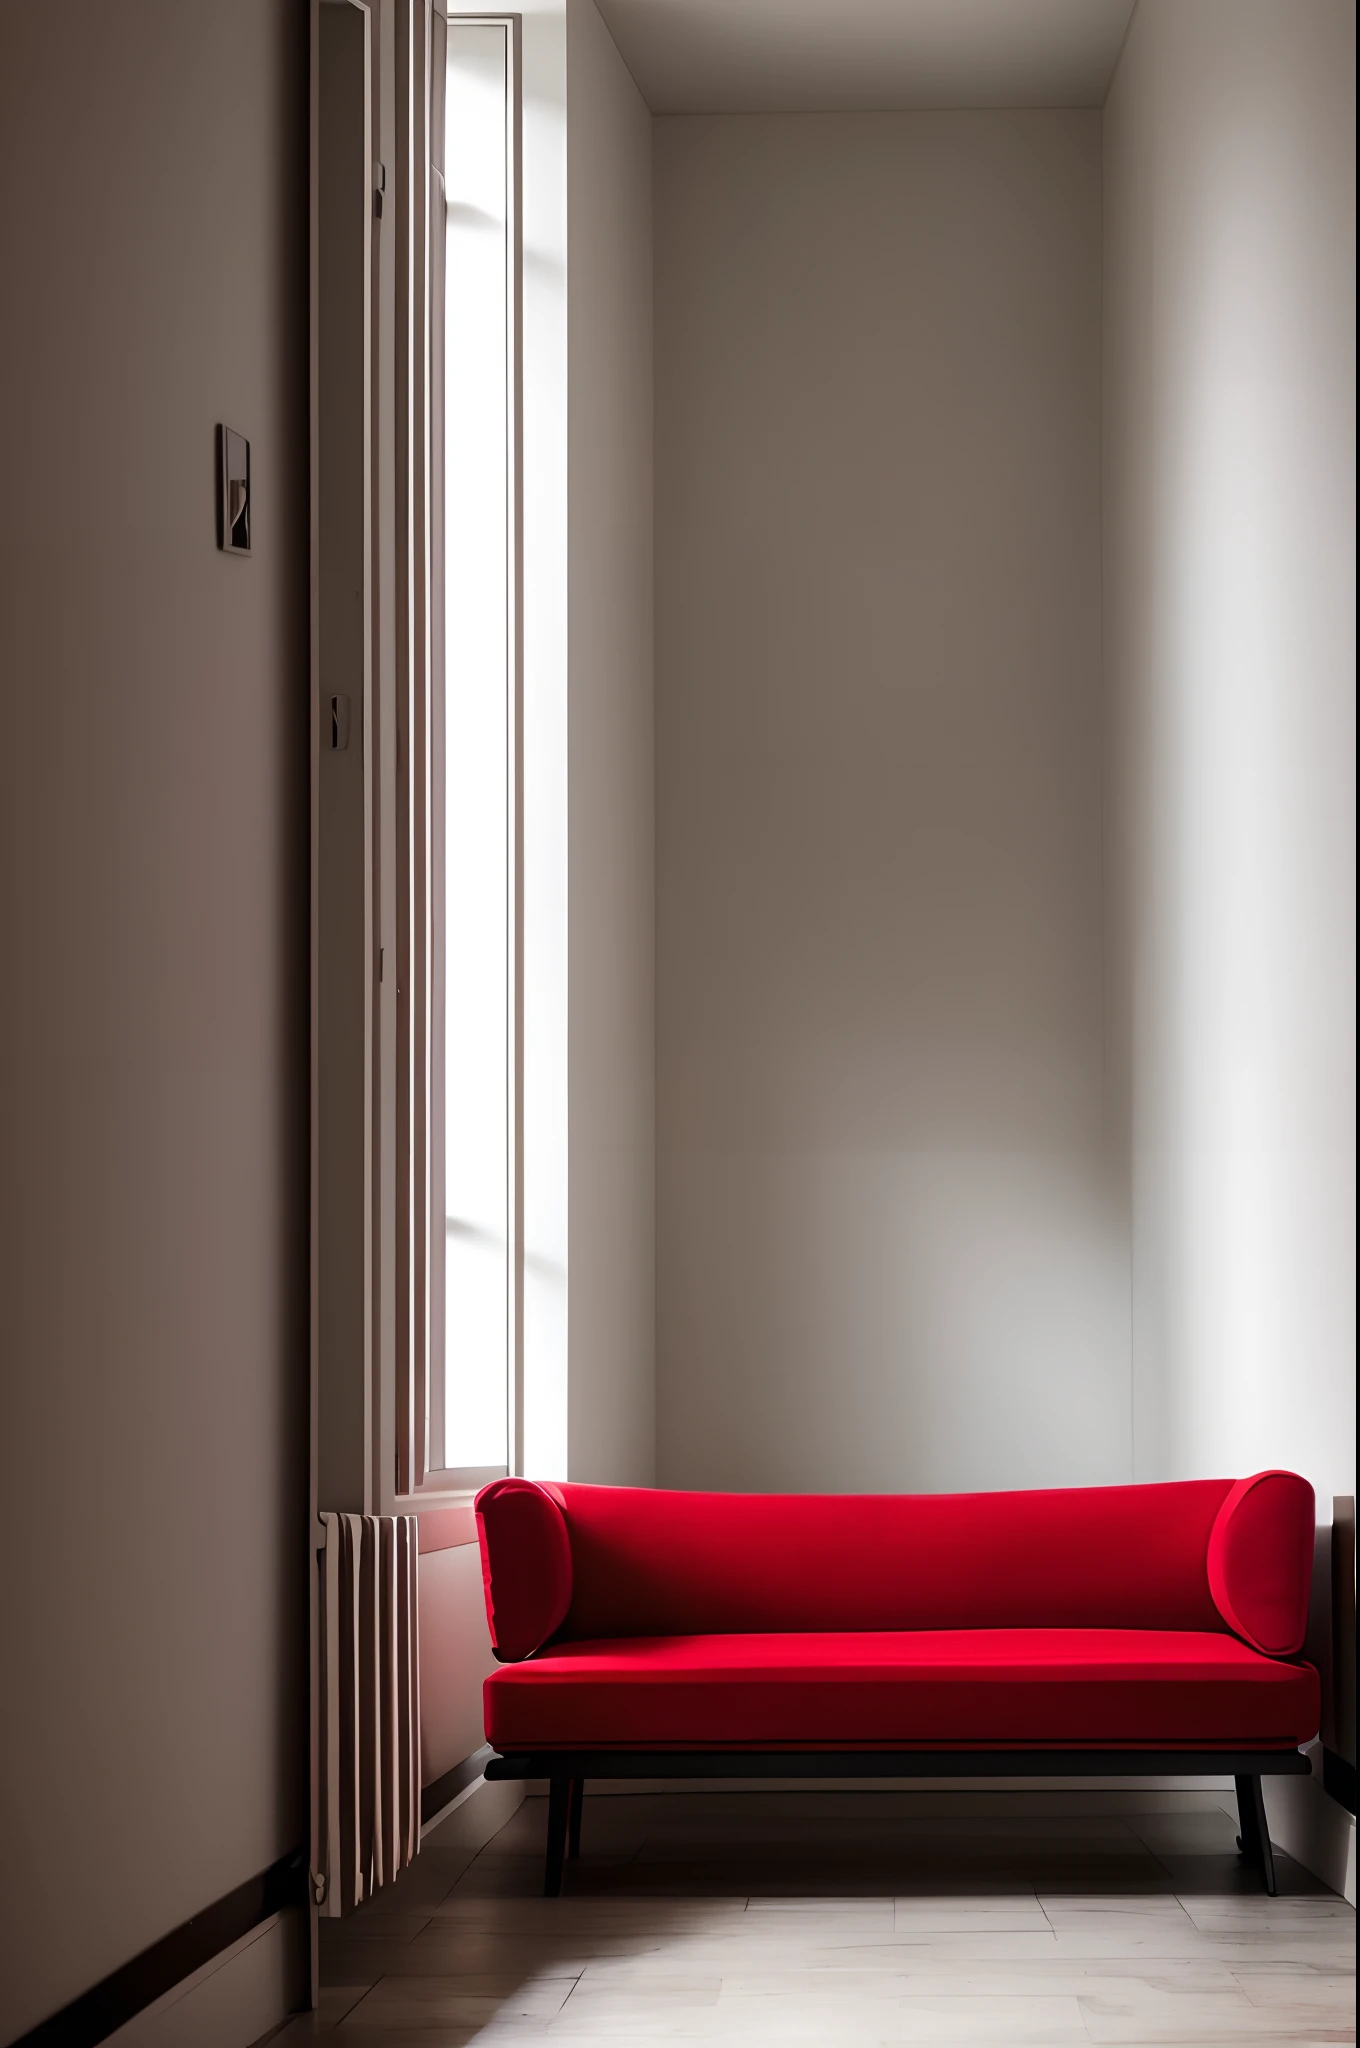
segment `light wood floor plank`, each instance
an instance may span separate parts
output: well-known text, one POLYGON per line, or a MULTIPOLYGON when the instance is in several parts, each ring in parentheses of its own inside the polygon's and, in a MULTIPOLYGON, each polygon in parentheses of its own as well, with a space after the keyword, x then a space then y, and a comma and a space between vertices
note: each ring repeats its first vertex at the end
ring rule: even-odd
POLYGON ((530 1797, 479 1855, 431 1840, 411 1872, 348 1921, 322 1924, 323 2007, 276 2037, 284 2045, 323 2038, 360 2048, 508 2048, 508 2044, 706 2042, 711 2048, 812 2043, 838 2048, 959 2043, 1206 2048, 1221 2044, 1354 2042, 1354 1911, 1281 1855, 1279 1897, 1267 1899, 1235 1856, 1233 1823, 1216 1794, 961 1795, 786 1791, 588 1797, 581 1858, 561 1900, 540 1897, 544 1801, 530 1797))

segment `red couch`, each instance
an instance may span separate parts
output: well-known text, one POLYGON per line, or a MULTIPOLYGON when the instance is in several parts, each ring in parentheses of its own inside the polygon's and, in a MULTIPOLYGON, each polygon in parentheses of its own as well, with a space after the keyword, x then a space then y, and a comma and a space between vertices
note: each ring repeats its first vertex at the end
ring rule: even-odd
POLYGON ((548 1893, 560 1891, 563 1859, 578 1848, 581 1799, 586 1776, 902 1776, 1219 1772, 1237 1778, 1244 1852, 1275 1889, 1260 1776, 1309 1769, 1298 1748, 1319 1728, 1319 1677, 1296 1657, 1305 1634, 1313 1549, 1313 1490, 1295 1474, 1268 1471, 1247 1480, 955 1496, 744 1496, 496 1480, 477 1495, 476 1514, 492 1643, 503 1666, 484 1685, 489 1777, 549 1779, 548 1893))

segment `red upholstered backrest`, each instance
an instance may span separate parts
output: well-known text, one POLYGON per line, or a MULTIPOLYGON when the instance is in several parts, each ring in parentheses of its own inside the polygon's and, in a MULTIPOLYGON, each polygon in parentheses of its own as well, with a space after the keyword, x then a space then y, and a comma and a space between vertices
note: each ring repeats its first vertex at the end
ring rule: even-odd
POLYGON ((1272 1470, 1235 1483, 1224 1500, 1211 1531, 1207 1556, 1207 1576, 1213 1599, 1229 1627, 1259 1651, 1276 1656, 1291 1656, 1302 1647, 1306 1632, 1314 1546, 1315 1504, 1312 1486, 1294 1473, 1272 1470))
POLYGON ((497 1481, 479 1496, 478 1517, 494 1641, 501 1656, 524 1656, 554 1633, 577 1640, 653 1634, 1015 1627, 1110 1627, 1238 1631, 1260 1646, 1290 1636, 1308 1591, 1297 1489, 1309 1490, 1225 1479, 1142 1486, 964 1495, 876 1496, 722 1495, 568 1484, 539 1490, 522 1481, 497 1481), (1212 1539, 1220 1562, 1213 1586, 1209 1566, 1212 1539), (523 1499, 525 1492, 543 1495, 537 1512, 523 1499))
POLYGON ((1204 1569, 1210 1531, 1230 1482, 963 1495, 871 1496, 769 1496, 717 1495, 564 1485, 561 1489, 572 1548, 573 1591, 564 1633, 574 1638, 709 1631, 930 1629, 947 1627, 1086 1626, 1212 1629, 1220 1625, 1204 1569))

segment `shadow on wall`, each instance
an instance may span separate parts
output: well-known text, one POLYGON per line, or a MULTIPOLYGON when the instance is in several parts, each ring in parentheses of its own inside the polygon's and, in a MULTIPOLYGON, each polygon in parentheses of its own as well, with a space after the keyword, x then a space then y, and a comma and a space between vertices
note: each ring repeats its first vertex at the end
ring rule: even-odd
POLYGON ((1127 1193, 1106 1053, 1100 572, 1101 172, 1098 113, 667 119, 656 125, 659 1472, 665 1484, 852 1490, 1105 1482, 1131 1477, 1127 1193))

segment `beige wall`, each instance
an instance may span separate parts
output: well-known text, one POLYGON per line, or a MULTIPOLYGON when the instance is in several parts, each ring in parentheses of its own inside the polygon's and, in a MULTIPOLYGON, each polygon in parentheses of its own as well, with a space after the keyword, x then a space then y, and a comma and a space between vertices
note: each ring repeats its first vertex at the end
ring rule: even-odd
POLYGON ((592 0, 571 0, 567 15, 568 152, 569 546, 569 1335, 568 1470, 572 1479, 649 1484, 655 1475, 654 1342, 654 1189, 652 427, 652 120, 592 0))
POLYGON ((1100 559, 1100 124, 1095 113, 669 118, 656 123, 659 1475, 664 1483, 743 1488, 938 1489, 1126 1479, 1130 1472, 1128 1318, 1122 1167, 1110 1137, 1103 1039, 1100 559))
POLYGON ((1138 1476, 1157 1479, 1289 1465, 1308 1475, 1324 1500, 1354 1487, 1354 9, 1337 0, 1141 0, 1105 117, 1107 385, 1106 577, 1120 910, 1116 1008, 1131 1019, 1126 1052, 1133 1153, 1135 1448, 1138 1476))
POLYGON ((3 1608, 0 2039, 8 2040, 306 1838, 307 976, 306 9, 272 0, 208 7, 135 0, 78 14, 46 5, 0 9, 0 129, 5 151, 0 366, 6 421, 0 516, 5 731, 0 753, 0 886, 5 949, 1 1195, 3 1608), (254 558, 219 555, 214 528, 214 425, 224 419, 252 440, 254 558))
POLYGON ((427 1551, 419 1559, 418 1592, 419 1619, 421 1783, 428 1786, 461 1763, 484 1743, 482 1684, 496 1667, 486 1616, 479 1545, 474 1542, 443 1550, 427 1551))

